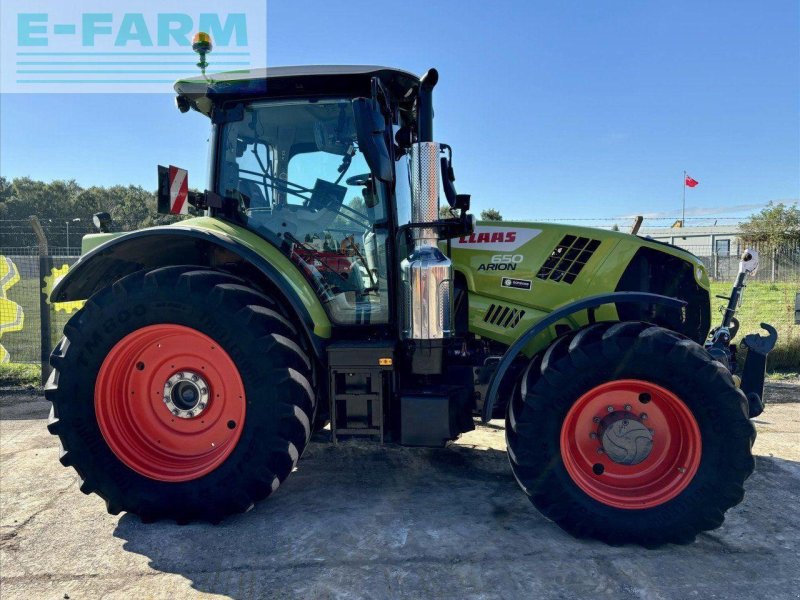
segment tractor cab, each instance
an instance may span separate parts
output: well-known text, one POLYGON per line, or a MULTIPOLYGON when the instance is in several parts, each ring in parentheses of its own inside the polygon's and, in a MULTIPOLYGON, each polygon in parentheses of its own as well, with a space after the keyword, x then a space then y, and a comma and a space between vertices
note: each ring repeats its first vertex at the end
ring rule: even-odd
MULTIPOLYGON (((453 267, 438 248, 439 241, 469 233, 473 225, 467 213, 468 197, 454 194, 450 147, 433 142, 430 93, 438 77, 434 69, 421 78, 401 70, 369 66, 288 67, 192 78, 176 83, 177 105, 183 111, 194 109, 208 116, 214 125, 210 193, 189 200, 212 214, 250 229, 274 245, 292 261, 314 287, 334 326, 375 326, 396 337, 398 331, 387 326, 398 322, 402 335, 426 342, 440 342, 452 333, 450 285, 453 267), (439 188, 443 185, 447 199, 462 214, 439 220, 439 188), (410 298, 425 293, 429 308, 427 315, 413 308, 423 298, 410 298), (395 284, 405 288, 400 294, 391 292, 395 284)), ((426 372, 440 371, 440 352, 433 350, 435 362, 416 361, 426 372)), ((167 193, 170 185, 159 186, 167 193)))

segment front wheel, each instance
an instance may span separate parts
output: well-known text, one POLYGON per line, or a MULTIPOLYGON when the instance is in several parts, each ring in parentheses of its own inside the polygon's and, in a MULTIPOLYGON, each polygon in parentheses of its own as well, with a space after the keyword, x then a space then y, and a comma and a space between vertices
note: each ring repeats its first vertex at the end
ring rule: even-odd
POLYGON ((229 514, 244 511, 274 491, 291 472, 310 437, 315 410, 311 363, 298 342, 298 333, 275 299, 263 295, 229 274, 192 267, 168 267, 131 275, 94 295, 65 327, 65 336, 51 356, 53 371, 45 393, 53 404, 49 429, 61 439, 61 463, 75 468, 81 479, 81 490, 104 497, 109 512, 131 511, 147 521, 168 517, 184 523, 194 520, 218 521, 229 514))
POLYGON ((530 363, 508 408, 506 430, 509 456, 514 475, 535 506, 549 518, 577 537, 593 537, 615 544, 636 542, 647 546, 691 542, 699 532, 721 526, 726 510, 742 501, 743 484, 755 466, 750 450, 756 433, 747 416, 747 401, 725 368, 714 361, 698 344, 666 329, 642 323, 597 324, 557 340, 544 354, 530 363))

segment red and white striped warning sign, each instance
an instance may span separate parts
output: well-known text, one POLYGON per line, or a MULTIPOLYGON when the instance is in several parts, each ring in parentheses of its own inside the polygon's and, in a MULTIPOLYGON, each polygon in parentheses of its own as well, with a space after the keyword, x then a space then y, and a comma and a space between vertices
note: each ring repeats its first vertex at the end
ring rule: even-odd
POLYGON ((188 192, 188 174, 187 170, 179 168, 173 166, 169 166, 170 211, 171 214, 188 214, 188 204, 187 200, 188 192))

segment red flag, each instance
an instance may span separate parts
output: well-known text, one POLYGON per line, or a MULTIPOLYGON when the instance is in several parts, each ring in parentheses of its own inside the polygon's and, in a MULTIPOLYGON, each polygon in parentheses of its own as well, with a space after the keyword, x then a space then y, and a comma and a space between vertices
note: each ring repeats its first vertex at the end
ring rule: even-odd
POLYGON ((686 174, 685 181, 685 185, 692 188, 698 185, 699 182, 695 180, 690 176, 686 174))

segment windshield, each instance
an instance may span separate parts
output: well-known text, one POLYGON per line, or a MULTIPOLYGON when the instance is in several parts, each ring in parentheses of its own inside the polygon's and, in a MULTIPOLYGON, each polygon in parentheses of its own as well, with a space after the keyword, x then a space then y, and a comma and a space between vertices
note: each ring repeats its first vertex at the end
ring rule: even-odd
POLYGON ((345 324, 387 323, 389 314, 385 247, 387 236, 386 191, 384 185, 374 179, 358 146, 352 105, 349 100, 279 102, 255 104, 245 108, 243 120, 227 124, 222 135, 218 193, 237 200, 239 215, 246 225, 271 241, 291 259, 313 284, 334 322, 345 324))

